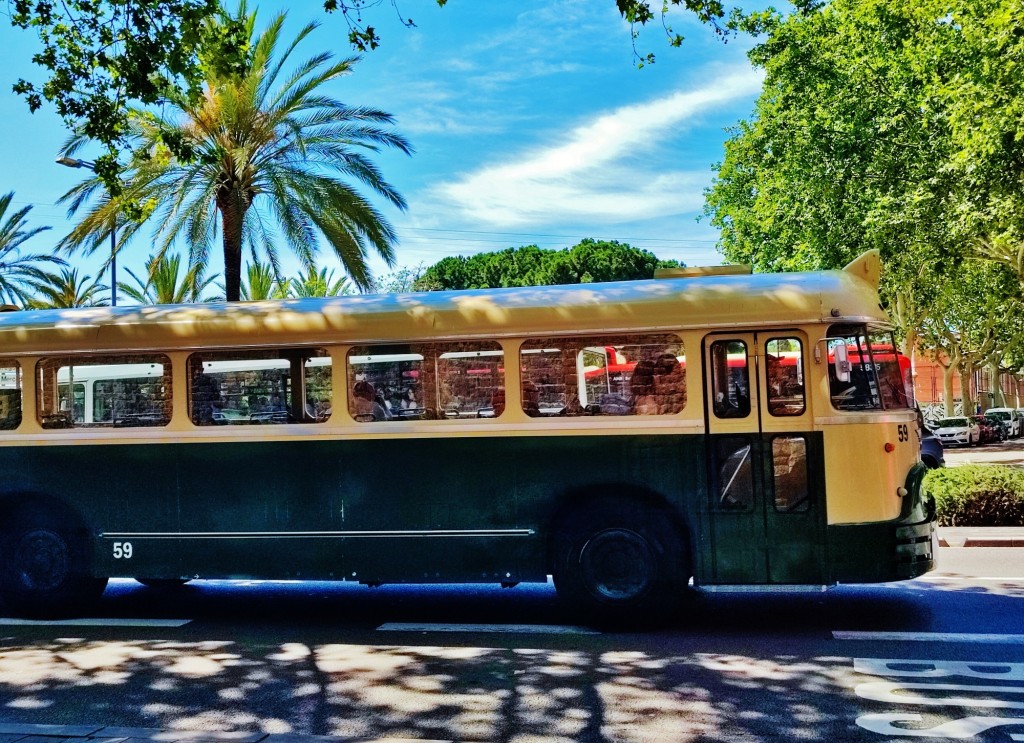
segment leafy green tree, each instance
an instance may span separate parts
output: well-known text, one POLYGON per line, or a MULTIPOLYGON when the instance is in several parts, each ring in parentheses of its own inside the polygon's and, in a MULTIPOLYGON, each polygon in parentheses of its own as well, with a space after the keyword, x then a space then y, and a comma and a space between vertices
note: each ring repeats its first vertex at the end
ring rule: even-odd
POLYGON ((128 268, 127 272, 135 283, 131 284, 120 282, 118 287, 121 294, 142 304, 176 304, 208 301, 202 297, 203 292, 214 282, 215 277, 204 278, 201 271, 202 266, 193 266, 181 277, 181 256, 165 254, 161 256, 151 256, 146 265, 146 273, 140 277, 128 268))
POLYGON ((373 291, 380 293, 405 293, 417 291, 417 283, 423 276, 427 267, 422 263, 415 267, 402 266, 390 273, 375 279, 373 291))
POLYGON ((88 275, 79 276, 77 268, 62 268, 59 273, 46 272, 42 280, 34 285, 36 296, 27 301, 26 306, 30 309, 63 309, 79 307, 92 307, 107 306, 109 302, 107 296, 108 287, 93 279, 88 275))
POLYGON ((457 289, 587 283, 652 278, 655 268, 667 266, 679 266, 678 261, 660 261, 653 253, 614 241, 600 241, 587 238, 571 248, 560 250, 542 249, 535 245, 511 248, 496 252, 478 254, 470 257, 456 256, 445 258, 427 269, 415 283, 418 290, 457 289))
POLYGON ((946 414, 953 415, 953 378, 959 375, 963 397, 963 409, 965 413, 973 410, 975 401, 970 398, 971 382, 974 372, 984 367, 1000 369, 1007 358, 1019 357, 1024 336, 1019 318, 1024 307, 1019 286, 1010 269, 993 263, 971 260, 964 263, 960 270, 960 280, 943 282, 921 327, 922 340, 943 369, 946 414))
MULTIPOLYGON (((189 266, 208 264, 215 235, 221 235, 227 301, 240 299, 242 253, 263 254, 276 268, 279 254, 267 225, 277 223, 289 247, 306 267, 312 267, 321 237, 327 241, 357 288, 369 288, 373 283, 366 261, 370 249, 391 265, 396 234, 384 216, 350 182, 359 182, 402 210, 407 204, 366 155, 387 146, 411 154, 409 142, 391 130, 392 116, 372 108, 348 106, 322 93, 323 85, 350 73, 355 59, 333 61, 327 52, 293 63, 292 54, 317 26, 309 24, 279 52, 285 13, 275 17, 263 33, 255 36, 255 14, 245 17, 245 27, 252 40, 242 68, 216 71, 208 65, 209 76, 202 100, 172 94, 167 108, 177 112, 177 118, 135 110, 128 135, 138 153, 126 167, 125 197, 142 208, 139 221, 156 220, 159 256, 179 237, 189 244, 189 266), (196 158, 179 160, 162 143, 169 129, 196 158)), ((64 242, 67 250, 90 248, 124 207, 119 198, 107 198, 91 209, 64 242)), ((97 190, 96 182, 69 191, 73 210, 97 190)), ((86 142, 80 135, 70 142, 66 154, 72 154, 86 142)), ((234 19, 223 15, 209 23, 229 28, 234 19)), ((122 240, 139 228, 127 227, 122 240)))
POLYGON ((37 283, 46 281, 48 275, 42 265, 49 264, 61 266, 65 265, 64 261, 57 257, 41 253, 20 254, 20 247, 26 240, 51 228, 44 226, 28 229, 26 219, 32 207, 28 205, 6 217, 14 196, 14 192, 10 192, 0 197, 0 300, 15 304, 26 304, 37 283))
MULTIPOLYGON (((765 84, 752 118, 734 128, 706 201, 706 213, 721 231, 720 245, 728 260, 753 263, 760 271, 840 267, 866 249, 879 248, 885 264, 882 293, 891 313, 905 335, 908 351, 947 281, 957 281, 963 263, 984 231, 971 199, 965 199, 964 178, 958 173, 965 133, 957 126, 950 102, 967 61, 962 51, 971 23, 972 0, 929 0, 901 4, 886 0, 839 0, 766 24, 767 38, 751 52, 751 60, 766 71, 765 84)), ((983 66, 993 61, 977 55, 972 64, 983 66)))
POLYGON ((218 12, 219 0, 133 0, 129 3, 116 0, 14 0, 10 18, 12 25, 36 33, 43 48, 31 60, 43 69, 46 80, 42 85, 19 78, 13 90, 25 97, 31 111, 39 109, 44 99, 52 103, 70 128, 104 144, 108 150, 97 162, 97 169, 111 190, 118 192, 117 156, 129 127, 128 101, 153 105, 184 88, 191 99, 199 99, 203 72, 199 49, 217 47, 216 59, 223 66, 238 65, 245 49, 240 24, 213 27, 205 20, 218 12))

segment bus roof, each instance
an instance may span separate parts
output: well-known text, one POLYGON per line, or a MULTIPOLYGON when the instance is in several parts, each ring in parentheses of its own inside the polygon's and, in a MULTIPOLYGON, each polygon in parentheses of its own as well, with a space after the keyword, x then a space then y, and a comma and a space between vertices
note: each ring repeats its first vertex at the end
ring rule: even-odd
POLYGON ((213 346, 270 346, 287 344, 352 343, 538 335, 581 334, 588 332, 670 330, 685 328, 751 328, 824 322, 861 321, 888 322, 877 296, 878 252, 871 251, 841 270, 771 274, 727 275, 554 286, 276 300, 254 302, 106 307, 0 313, 0 356, 65 351, 108 351, 134 349, 192 349, 213 346))

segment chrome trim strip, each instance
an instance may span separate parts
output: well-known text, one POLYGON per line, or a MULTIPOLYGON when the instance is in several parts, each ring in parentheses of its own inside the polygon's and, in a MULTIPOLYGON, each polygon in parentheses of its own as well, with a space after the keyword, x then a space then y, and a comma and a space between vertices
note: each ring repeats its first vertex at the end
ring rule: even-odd
POLYGON ((114 539, 243 539, 266 538, 343 538, 452 537, 531 536, 536 533, 533 529, 496 529, 492 530, 420 530, 398 531, 321 531, 299 532, 104 532, 99 534, 99 538, 114 539))

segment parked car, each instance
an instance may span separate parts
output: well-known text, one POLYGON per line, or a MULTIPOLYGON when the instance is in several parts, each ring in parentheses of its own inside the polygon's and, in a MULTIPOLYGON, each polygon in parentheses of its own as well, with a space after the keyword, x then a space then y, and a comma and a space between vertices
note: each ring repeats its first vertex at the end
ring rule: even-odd
POLYGON ((969 446, 978 444, 980 437, 980 430, 977 423, 965 416, 945 418, 940 420, 934 434, 944 446, 957 445, 969 446))
POLYGON ((993 417, 989 417, 984 415, 975 415, 970 418, 978 424, 980 431, 980 444, 997 443, 1006 439, 1006 433, 1001 421, 993 417))
POLYGON ((1021 434, 1021 419, 1015 408, 992 408, 986 411, 986 415, 992 417, 996 417, 1008 423, 1009 433, 1009 438, 1018 438, 1021 434))
POLYGON ((1002 440, 1007 440, 1010 436, 1010 422, 1001 418, 997 415, 990 415, 986 412, 985 416, 988 420, 997 425, 1000 430, 1002 440))
POLYGON ((943 445, 934 435, 929 433, 920 438, 920 456, 923 463, 931 469, 941 468, 945 465, 943 445))

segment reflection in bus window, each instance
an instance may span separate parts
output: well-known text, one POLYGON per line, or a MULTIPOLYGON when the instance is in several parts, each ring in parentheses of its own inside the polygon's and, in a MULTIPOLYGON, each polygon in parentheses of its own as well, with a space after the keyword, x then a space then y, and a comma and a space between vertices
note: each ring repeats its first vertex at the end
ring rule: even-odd
POLYGON ((713 411, 717 418, 744 418, 750 414, 750 387, 746 344, 739 340, 723 340, 713 342, 710 347, 711 379, 711 389, 713 397, 713 411))
POLYGON ((206 351, 191 355, 188 360, 190 418, 197 425, 262 425, 295 422, 324 422, 331 416, 331 360, 324 349, 284 349, 269 351, 206 351))
POLYGON ((874 330, 870 331, 862 324, 831 325, 828 334, 830 396, 834 407, 840 410, 906 409, 911 407, 910 360, 898 351, 892 332, 874 330), (844 344, 849 364, 849 378, 844 380, 836 368, 835 347, 844 344))
POLYGON ((22 418, 22 405, 21 398, 22 390, 21 369, 17 362, 4 362, 0 367, 0 430, 14 430, 20 425, 22 418))
POLYGON ((351 393, 349 411, 357 422, 439 419, 494 418, 504 411, 504 366, 502 349, 497 342, 453 342, 384 346, 364 346, 353 348, 348 355, 347 372, 351 393))
POLYGON ((743 437, 724 437, 713 439, 714 461, 718 463, 713 492, 715 496, 714 503, 718 510, 735 511, 750 511, 754 505, 754 472, 752 464, 752 454, 750 441, 743 437))
POLYGON ((158 355, 109 355, 92 357, 58 357, 43 359, 38 364, 39 421, 44 428, 124 427, 164 426, 169 422, 171 411, 171 365, 166 357, 158 355))
POLYGON ((776 510, 782 512, 803 512, 809 509, 809 487, 807 469, 807 448, 805 438, 800 436, 780 436, 772 439, 772 453, 774 488, 774 502, 776 510))
POLYGON ((521 350, 522 388, 523 412, 532 417, 613 415, 673 415, 682 411, 686 403, 685 355, 682 342, 674 335, 613 335, 600 337, 539 339, 525 342, 521 350))
POLYGON ((768 412, 774 416, 784 416, 801 415, 805 409, 804 374, 802 356, 802 344, 798 338, 775 338, 768 341, 765 354, 767 387, 766 391, 768 412))

